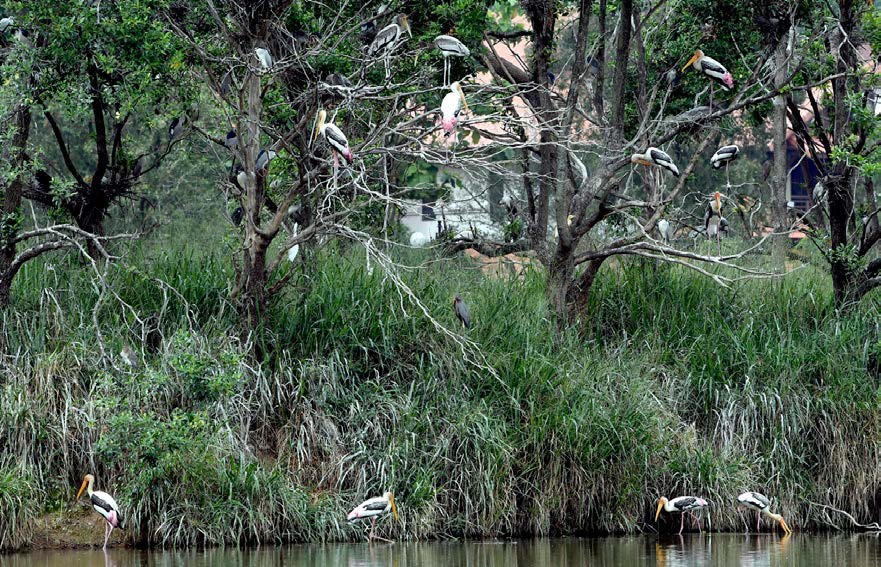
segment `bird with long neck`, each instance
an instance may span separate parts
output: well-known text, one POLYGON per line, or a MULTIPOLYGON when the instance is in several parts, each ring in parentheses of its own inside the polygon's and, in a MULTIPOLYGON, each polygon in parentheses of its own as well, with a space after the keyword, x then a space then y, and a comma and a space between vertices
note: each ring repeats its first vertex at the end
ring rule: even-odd
POLYGON ((713 104, 714 88, 713 83, 718 82, 724 90, 728 90, 734 87, 734 82, 731 73, 720 63, 714 59, 705 55, 702 50, 697 49, 693 55, 682 68, 683 72, 690 66, 708 77, 713 81, 710 85, 710 107, 712 110, 713 104))
POLYGON ((114 498, 105 492, 93 490, 94 476, 90 474, 85 475, 81 486, 76 496, 77 501, 85 491, 88 496, 93 509, 98 513, 106 520, 105 529, 105 537, 103 547, 106 551, 107 544, 114 529, 120 526, 122 519, 119 507, 114 498))
POLYGON ((680 525, 679 534, 683 532, 685 514, 688 514, 696 521, 699 532, 701 530, 699 519, 694 515, 694 511, 702 510, 708 508, 709 504, 705 499, 699 497, 687 496, 681 496, 669 500, 665 497, 660 497, 657 504, 657 508, 655 518, 656 523, 662 510, 671 513, 679 513, 681 518, 680 525))
POLYGON ((793 532, 781 515, 770 512, 770 500, 762 494, 752 491, 743 493, 738 496, 738 509, 751 509, 757 511, 757 522, 756 531, 759 531, 761 516, 763 515, 779 524, 786 535, 793 532))
POLYGON ((458 124, 458 116, 462 108, 469 112, 468 105, 463 91, 459 82, 453 82, 450 86, 450 92, 445 95, 442 101, 441 107, 442 117, 442 128, 445 132, 445 136, 452 134, 458 124))

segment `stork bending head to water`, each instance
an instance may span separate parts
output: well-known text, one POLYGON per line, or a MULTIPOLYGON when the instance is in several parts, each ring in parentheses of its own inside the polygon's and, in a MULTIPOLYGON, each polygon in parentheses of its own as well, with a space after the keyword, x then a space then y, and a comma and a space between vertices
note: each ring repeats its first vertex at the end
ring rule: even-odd
POLYGON ((114 529, 120 526, 122 519, 119 507, 115 500, 106 492, 93 490, 94 476, 88 473, 84 478, 81 486, 77 494, 76 499, 78 500, 85 490, 89 498, 93 509, 98 513, 106 520, 105 531, 105 537, 103 547, 106 551, 107 544, 114 529))
POLYGON ((370 519, 371 523, 371 527, 369 535, 369 541, 372 541, 375 537, 384 541, 390 541, 374 535, 375 523, 378 517, 391 511, 395 520, 398 521, 398 514, 393 495, 391 491, 387 491, 381 496, 368 499, 357 506, 347 515, 347 519, 351 524, 370 519))
POLYGON ((701 531, 700 524, 700 520, 695 516, 694 512, 708 508, 709 504, 705 499, 699 497, 687 496, 682 496, 669 500, 665 497, 661 497, 658 502, 655 519, 657 521, 662 510, 671 513, 679 513, 681 516, 680 529, 678 533, 681 534, 684 526, 684 518, 685 514, 689 514, 696 521, 699 532, 701 531))
POLYGON ((770 500, 760 493, 749 491, 738 495, 739 508, 745 508, 757 511, 757 522, 756 531, 759 532, 761 516, 764 515, 778 523, 787 535, 792 532, 783 517, 770 511, 770 500))

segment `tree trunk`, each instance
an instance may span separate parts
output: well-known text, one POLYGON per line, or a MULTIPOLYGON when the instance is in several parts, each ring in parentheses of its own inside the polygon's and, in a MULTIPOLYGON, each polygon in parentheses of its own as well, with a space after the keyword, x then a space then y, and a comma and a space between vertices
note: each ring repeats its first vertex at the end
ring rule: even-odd
MULTIPOLYGON (((3 218, 10 220, 19 214, 22 196, 23 183, 21 171, 26 160, 26 147, 29 136, 31 120, 30 107, 22 104, 14 112, 14 131, 10 146, 11 155, 9 157, 11 168, 19 173, 5 188, 3 195, 2 210, 3 218)), ((5 309, 9 305, 11 298, 11 286, 15 274, 10 271, 16 252, 16 247, 13 243, 4 241, 0 251, 0 309, 5 309)), ((5 338, 5 331, 0 333, 0 348, 5 338)), ((14 236, 10 234, 2 236, 14 236)))
MULTIPOLYGON (((785 231, 788 227, 787 189, 788 179, 788 147, 786 142, 787 132, 787 114, 786 95, 778 95, 773 101, 772 123, 774 151, 771 180, 772 194, 772 212, 775 231, 780 232, 785 231)), ((782 87, 787 75, 787 67, 786 40, 784 35, 778 42, 774 52, 774 63, 775 67, 774 80, 775 89, 782 87)), ((772 253, 773 264, 779 268, 783 268, 789 238, 781 237, 773 239, 772 253)))
POLYGON ((830 267, 836 303, 842 307, 848 300, 853 281, 852 255, 848 250, 848 226, 853 206, 853 196, 851 192, 852 187, 849 168, 843 167, 841 175, 833 178, 827 187, 828 197, 831 254, 830 258, 830 267))

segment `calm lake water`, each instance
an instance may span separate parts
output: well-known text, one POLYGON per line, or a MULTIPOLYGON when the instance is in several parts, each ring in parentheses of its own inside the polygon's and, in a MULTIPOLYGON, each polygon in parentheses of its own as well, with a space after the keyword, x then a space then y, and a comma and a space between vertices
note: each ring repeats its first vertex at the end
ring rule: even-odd
POLYGON ((801 567, 860 566, 881 566, 881 540, 872 535, 830 536, 795 535, 787 538, 773 535, 697 534, 693 535, 656 537, 650 536, 524 540, 518 541, 397 543, 304 545, 241 550, 219 549, 200 551, 147 551, 112 549, 105 554, 100 550, 46 551, 0 556, 0 567, 133 567, 137 566, 164 567, 264 567, 286 565, 313 567, 349 566, 354 567, 436 567, 445 566, 482 567, 551 567, 700 566, 797 566, 801 567))

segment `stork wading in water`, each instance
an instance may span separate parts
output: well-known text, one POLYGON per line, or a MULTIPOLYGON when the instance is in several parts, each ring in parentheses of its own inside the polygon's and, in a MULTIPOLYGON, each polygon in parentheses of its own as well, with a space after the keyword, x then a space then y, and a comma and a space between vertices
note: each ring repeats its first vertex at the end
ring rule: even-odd
POLYGON ((317 139, 318 135, 323 135, 325 139, 332 149, 333 159, 334 189, 336 189, 339 160, 338 154, 342 154, 350 165, 354 159, 354 155, 350 149, 345 134, 336 125, 331 122, 326 122, 327 114, 325 110, 321 109, 318 114, 318 118, 316 126, 315 139, 317 139))
POLYGON ((115 500, 107 492, 93 490, 94 476, 88 473, 84 478, 83 482, 77 494, 76 498, 78 501, 85 490, 90 500, 93 509, 103 517, 106 521, 103 549, 106 550, 107 544, 114 529, 120 526, 122 519, 119 507, 115 500))
POLYGON ((716 238, 719 250, 719 255, 721 255, 721 235, 723 221, 727 226, 727 222, 722 216, 721 192, 716 191, 706 207, 704 217, 704 227, 708 239, 714 237, 716 238))
POLYGON ((374 535, 375 524, 377 518, 391 511, 395 520, 398 521, 398 514, 394 499, 393 493, 389 491, 383 494, 383 496, 371 498, 363 502, 353 509, 347 516, 348 522, 355 523, 369 519, 371 523, 371 527, 368 539, 371 543, 374 538, 389 542, 389 540, 374 535))
POLYGON ((449 57, 453 56, 460 57, 466 57, 470 55, 470 50, 461 41, 454 37, 449 35, 440 35, 433 41, 444 57, 444 74, 443 78, 444 86, 449 85, 450 73, 450 64, 449 57))
POLYGON ((710 161, 713 168, 718 169, 724 165, 726 173, 726 187, 730 188, 729 167, 731 162, 737 159, 740 149, 737 145, 727 145, 719 148, 713 155, 710 161))
POLYGON ((460 84, 454 81, 450 86, 450 92, 445 95, 441 104, 442 124, 442 128, 445 132, 444 136, 447 137, 453 133, 458 124, 458 117, 463 107, 467 112, 469 110, 465 96, 460 84))
POLYGON ((770 511, 770 500, 760 493, 749 491, 739 495, 737 499, 739 503, 738 508, 744 508, 757 511, 757 519, 756 530, 758 533, 760 526, 761 516, 764 515, 777 522, 784 531, 785 534, 793 533, 787 524, 783 517, 770 511))
POLYGON ((732 89, 734 85, 733 77, 721 63, 705 55, 699 48, 683 67, 682 72, 686 71, 689 66, 705 75, 711 79, 710 90, 710 109, 713 109, 714 83, 719 83, 725 91, 732 89))
POLYGON ((699 532, 701 532, 700 521, 694 513, 696 511, 707 509, 710 504, 704 499, 699 497, 687 496, 682 496, 669 500, 665 497, 661 497, 658 502, 655 518, 656 523, 662 510, 671 513, 679 513, 681 518, 679 534, 683 532, 685 514, 689 514, 696 522, 699 532))
POLYGON ((373 56, 380 53, 384 61, 386 80, 390 79, 390 67, 389 62, 391 54, 397 46, 403 32, 407 33, 409 37, 412 37, 410 26, 406 15, 398 14, 395 18, 394 22, 385 27, 377 33, 368 49, 368 55, 373 56))
POLYGON ((676 177, 680 177, 680 172, 670 156, 665 152, 655 147, 649 147, 643 154, 638 153, 631 156, 631 162, 637 164, 662 168, 668 171, 676 177))

